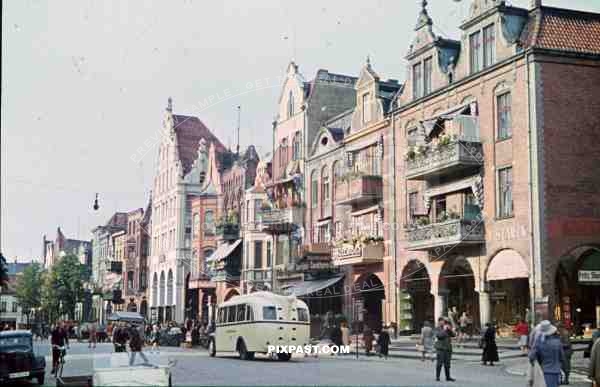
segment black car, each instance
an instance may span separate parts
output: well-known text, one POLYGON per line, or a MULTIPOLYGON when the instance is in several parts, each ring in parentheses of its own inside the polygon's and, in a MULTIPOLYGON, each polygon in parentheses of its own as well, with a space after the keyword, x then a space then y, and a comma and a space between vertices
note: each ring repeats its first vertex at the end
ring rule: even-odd
POLYGON ((30 331, 18 330, 16 331, 4 331, 0 332, 0 384, 10 384, 8 382, 20 379, 37 379, 38 384, 43 385, 45 373, 45 358, 42 356, 36 356, 33 351, 32 333, 30 331))

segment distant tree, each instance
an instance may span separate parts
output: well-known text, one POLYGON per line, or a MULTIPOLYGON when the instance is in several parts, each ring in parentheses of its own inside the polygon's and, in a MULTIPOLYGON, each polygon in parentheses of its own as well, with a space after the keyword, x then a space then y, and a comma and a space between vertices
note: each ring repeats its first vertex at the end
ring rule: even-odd
POLYGON ((29 325, 29 317, 32 310, 41 306, 41 289, 42 269, 39 263, 34 262, 23 270, 22 275, 17 279, 16 293, 16 297, 21 307, 23 312, 27 317, 29 325))
POLYGON ((60 317, 65 315, 70 319, 74 319, 77 302, 83 302, 84 290, 83 286, 86 273, 86 269, 80 262, 77 256, 73 255, 67 255, 60 258, 52 267, 49 271, 44 274, 42 282, 41 303, 48 320, 53 322, 60 317))
POLYGON ((8 283, 8 265, 6 260, 2 253, 0 253, 0 290, 6 287, 8 283))

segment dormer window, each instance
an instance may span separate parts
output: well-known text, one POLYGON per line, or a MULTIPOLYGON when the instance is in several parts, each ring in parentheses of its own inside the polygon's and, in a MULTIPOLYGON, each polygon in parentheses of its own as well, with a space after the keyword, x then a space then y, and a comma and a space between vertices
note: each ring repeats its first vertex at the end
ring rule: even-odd
POLYGON ((424 74, 423 79, 423 91, 424 95, 428 95, 432 90, 432 65, 433 61, 432 57, 428 57, 430 58, 425 59, 423 63, 423 70, 424 74))
POLYGON ((294 114, 294 96, 292 91, 289 92, 288 105, 288 118, 292 117, 294 114))
POLYGON ((483 67, 485 68, 490 66, 494 64, 495 60, 495 24, 491 24, 483 29, 483 42, 484 46, 483 55, 483 67))
POLYGON ((481 33, 478 31, 470 35, 469 41, 470 61, 470 67, 471 73, 475 73, 481 70, 481 33))
POLYGON ((418 99, 422 97, 422 78, 423 80, 422 72, 421 63, 416 63, 418 64, 413 65, 413 99, 418 99))
POLYGON ((362 97, 362 122, 363 124, 368 123, 371 119, 370 115, 369 102, 369 97, 370 97, 369 93, 365 93, 362 97))

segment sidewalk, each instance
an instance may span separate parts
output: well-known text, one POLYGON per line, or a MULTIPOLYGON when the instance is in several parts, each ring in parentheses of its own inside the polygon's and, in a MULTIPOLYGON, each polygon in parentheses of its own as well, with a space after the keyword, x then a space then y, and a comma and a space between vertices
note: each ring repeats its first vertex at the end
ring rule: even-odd
MULTIPOLYGON (((575 352, 572 358, 571 365, 572 369, 570 379, 570 381, 574 383, 581 382, 586 382, 591 383, 587 376, 587 373, 589 365, 589 359, 583 359, 583 352, 575 352)), ((518 361, 512 360, 507 362, 505 369, 506 372, 513 375, 526 376, 528 368, 528 361, 518 361)))

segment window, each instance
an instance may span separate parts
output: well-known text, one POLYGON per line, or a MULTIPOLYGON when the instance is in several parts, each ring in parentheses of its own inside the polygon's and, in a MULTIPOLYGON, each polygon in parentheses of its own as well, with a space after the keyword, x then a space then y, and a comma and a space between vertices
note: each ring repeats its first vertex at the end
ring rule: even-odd
POLYGON ((509 167, 498 170, 498 187, 499 191, 498 194, 499 200, 498 217, 500 218, 511 217, 513 214, 513 209, 512 186, 513 182, 512 175, 512 167, 509 167))
POLYGON ((414 217, 417 211, 418 199, 418 192, 413 192, 409 193, 408 201, 409 211, 409 219, 414 219, 414 217))
POLYGON ((446 198, 444 197, 438 197, 440 198, 435 198, 435 221, 437 222, 441 222, 445 221, 446 213, 446 198))
POLYGON ((327 166, 322 169, 322 200, 326 206, 330 199, 330 191, 329 176, 329 172, 327 166))
POLYGON ((495 60, 495 33, 494 24, 491 24, 483 29, 483 42, 484 46, 483 55, 483 67, 485 68, 490 66, 494 64, 495 60))
POLYGON ((246 315, 246 308, 245 304, 240 304, 239 306, 238 304, 236 310, 237 314, 236 321, 238 322, 245 321, 246 315))
POLYGON ((18 309, 18 304, 17 302, 13 302, 12 305, 12 313, 17 313, 18 309))
POLYGON ((227 307, 227 322, 230 323, 235 322, 236 314, 236 305, 231 306, 227 307))
POLYGON ((503 140, 512 137, 511 118, 511 98, 510 91, 506 93, 502 94, 497 97, 497 110, 498 132, 498 139, 503 140))
POLYGON ((287 245, 287 240, 278 240, 276 243, 276 265, 284 264, 283 263, 283 261, 287 245))
POLYGON ((294 96, 292 91, 289 92, 288 105, 288 118, 293 116, 294 114, 294 96))
POLYGON ((422 95, 422 74, 421 63, 416 63, 418 64, 413 65, 413 99, 417 99, 421 97, 422 95))
POLYGON ((317 207, 318 199, 318 186, 317 175, 316 171, 312 171, 311 176, 311 205, 312 209, 317 207))
POLYGON ((257 268, 262 268, 262 252, 263 242, 261 241, 254 241, 254 268, 259 269, 257 268))
POLYGON ((195 239, 197 237, 199 233, 200 223, 200 217, 198 213, 195 213, 193 216, 192 229, 192 234, 195 239))
POLYGON ((252 321, 254 320, 254 316, 252 306, 250 305, 246 305, 246 321, 252 321))
POLYGON ((0 301, 0 312, 6 312, 7 306, 7 305, 6 301, 2 301, 1 303, 0 301))
POLYGON ((298 308, 297 311, 298 317, 298 321, 309 321, 309 317, 308 310, 304 308, 298 308))
POLYGON ((132 271, 128 271, 127 274, 127 281, 128 289, 134 289, 134 272, 132 271))
POLYGON ((293 139, 293 160, 299 160, 301 157, 301 136, 299 132, 296 132, 293 139))
POLYGON ((254 222, 260 222, 261 220, 261 210, 262 200, 260 199, 255 199, 254 202, 254 222))
POLYGON ((370 97, 369 93, 366 93, 362 95, 362 123, 368 123, 371 119, 370 114, 369 97, 370 97))
POLYGON ((479 31, 470 35, 469 41, 470 53, 470 65, 471 73, 477 72, 481 70, 481 34, 479 31))
POLYGON ((266 241, 266 257, 267 261, 266 262, 266 266, 269 267, 271 266, 272 254, 272 252, 271 241, 266 241))
POLYGON ((214 212, 211 210, 206 210, 204 214, 204 235, 206 236, 210 235, 214 235, 215 230, 214 229, 214 212))
POLYGON ((424 74, 423 83, 423 91, 424 95, 426 95, 430 93, 432 89, 432 64, 433 62, 432 57, 430 57, 424 60, 424 66, 423 70, 424 74))
POLYGON ((415 127, 407 130, 407 143, 408 147, 412 147, 416 146, 417 142, 417 128, 415 127))
POLYGON ((276 307, 274 306, 264 306, 263 309, 263 320, 276 320, 277 318, 276 307))

